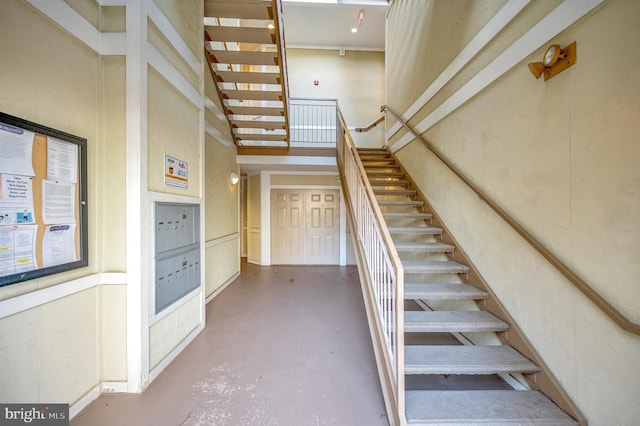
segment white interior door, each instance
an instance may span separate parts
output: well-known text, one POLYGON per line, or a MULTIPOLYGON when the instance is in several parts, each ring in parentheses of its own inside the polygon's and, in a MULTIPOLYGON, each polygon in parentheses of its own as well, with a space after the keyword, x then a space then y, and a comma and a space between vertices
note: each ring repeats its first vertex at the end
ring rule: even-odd
POLYGON ((271 193, 271 264, 327 264, 338 265, 340 258, 339 190, 315 189, 273 189, 271 193))
POLYGON ((339 194, 337 190, 307 190, 306 195, 306 248, 307 256, 306 263, 315 265, 324 264, 339 264, 339 194))
POLYGON ((305 243, 304 239, 305 231, 305 225, 304 204, 305 194, 304 190, 271 190, 271 264, 305 264, 305 243))

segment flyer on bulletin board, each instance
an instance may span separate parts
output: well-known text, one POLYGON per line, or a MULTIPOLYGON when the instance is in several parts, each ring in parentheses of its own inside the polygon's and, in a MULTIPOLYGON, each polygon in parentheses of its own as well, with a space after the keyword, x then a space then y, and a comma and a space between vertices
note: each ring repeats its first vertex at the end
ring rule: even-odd
POLYGON ((27 224, 31 224, 35 223, 34 212, 34 204, 32 178, 29 176, 24 176, 2 173, 0 176, 0 225, 27 224))

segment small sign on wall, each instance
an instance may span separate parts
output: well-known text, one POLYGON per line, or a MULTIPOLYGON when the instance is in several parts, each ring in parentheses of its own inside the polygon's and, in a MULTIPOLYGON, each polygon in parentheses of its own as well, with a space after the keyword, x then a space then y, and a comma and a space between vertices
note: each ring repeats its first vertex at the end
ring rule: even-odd
POLYGON ((188 165, 187 163, 169 155, 165 155, 165 185, 168 186, 180 188, 188 188, 188 165))

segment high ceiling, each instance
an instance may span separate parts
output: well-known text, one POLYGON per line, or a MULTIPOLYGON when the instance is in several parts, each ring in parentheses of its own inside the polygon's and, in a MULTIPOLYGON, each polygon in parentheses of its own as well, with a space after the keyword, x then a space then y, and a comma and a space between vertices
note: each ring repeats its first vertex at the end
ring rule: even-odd
POLYGON ((326 0, 322 2, 296 1, 283 0, 283 10, 285 37, 287 48, 303 47, 310 48, 383 51, 385 43, 385 17, 388 7, 387 0, 326 0), (359 31, 352 34, 351 29, 358 26, 360 20, 359 31), (359 18, 362 10, 362 19, 359 18))

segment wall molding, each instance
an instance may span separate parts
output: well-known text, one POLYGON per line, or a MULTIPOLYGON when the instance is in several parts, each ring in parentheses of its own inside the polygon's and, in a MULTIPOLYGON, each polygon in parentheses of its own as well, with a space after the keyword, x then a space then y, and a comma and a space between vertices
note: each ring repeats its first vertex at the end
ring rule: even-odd
MULTIPOLYGON (((33 6, 84 44, 95 52, 101 55, 124 55, 126 51, 125 33, 102 33, 77 12, 63 0, 26 0, 33 6)), ((112 4, 104 4, 110 6, 112 4)), ((104 0, 103 3, 108 3, 104 0)))
POLYGON ((97 273, 62 283, 21 295, 0 301, 0 319, 5 318, 24 311, 29 310, 88 289, 102 285, 127 285, 127 277, 126 273, 97 273))
POLYGON ((235 144, 226 136, 220 131, 207 121, 205 119, 205 132, 221 144, 226 147, 231 148, 235 148, 235 144))
POLYGON ((239 239, 240 235, 239 231, 231 234, 210 240, 206 242, 205 247, 207 249, 229 241, 233 241, 234 240, 239 239))
POLYGON ((149 376, 149 384, 155 380, 158 376, 195 338, 205 327, 205 323, 200 321, 200 324, 193 330, 165 357, 150 371, 149 376))
POLYGON ((217 119, 221 121, 226 122, 227 119, 226 116, 222 110, 207 96, 205 96, 205 108, 209 110, 211 113, 215 115, 217 119))
POLYGON ((79 399, 69 406, 69 415, 70 419, 72 419, 99 397, 101 393, 101 383, 92 388, 79 399))
POLYGON ((156 4, 153 0, 148 5, 147 13, 152 22, 156 25, 161 32, 169 41, 183 59, 196 74, 200 75, 202 71, 202 63, 191 50, 187 44, 156 4))
POLYGON ((231 284, 240 276, 241 272, 239 271, 226 281, 217 289, 209 296, 206 298, 205 303, 206 304, 208 303, 216 297, 226 288, 231 284))
POLYGON ((197 109, 202 110, 203 108, 203 100, 201 95, 187 80, 151 43, 147 42, 147 50, 148 64, 152 66, 156 70, 185 97, 196 106, 197 109))
MULTIPOLYGON (((565 0, 504 51, 434 110, 418 124, 414 128, 420 135, 464 104, 485 88, 491 84, 526 58, 606 0, 586 0, 578 2, 570 0, 565 0)), ((416 138, 410 133, 406 133, 395 143, 391 147, 392 152, 397 152, 416 138)))
MULTIPOLYGON (((500 32, 530 3, 530 0, 509 0, 470 41, 412 105, 408 109, 402 116, 405 121, 409 121, 422 108, 466 65, 500 32)), ((402 126, 400 122, 396 122, 387 132, 387 139, 390 139, 402 126)))

